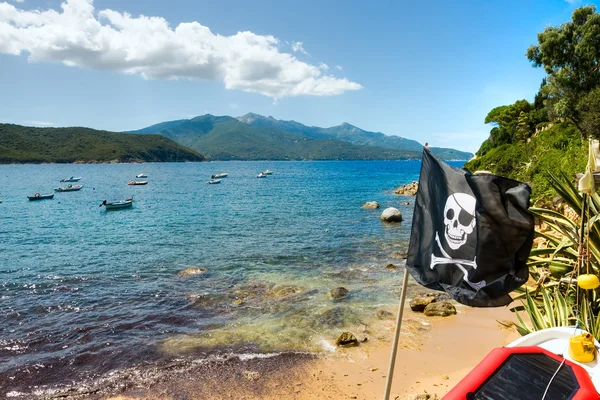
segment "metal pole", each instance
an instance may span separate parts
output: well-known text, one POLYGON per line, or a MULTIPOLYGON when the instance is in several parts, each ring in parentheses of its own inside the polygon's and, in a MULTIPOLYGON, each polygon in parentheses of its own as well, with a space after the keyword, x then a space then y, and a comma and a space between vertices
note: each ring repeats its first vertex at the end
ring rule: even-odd
POLYGON ((408 280, 409 273, 407 267, 405 266, 404 274, 401 292, 401 296, 399 308, 397 317, 395 334, 394 337, 393 344, 388 371, 386 383, 386 387, 384 396, 384 400, 389 400, 394 369, 401 326, 404 307, 406 295, 408 280))

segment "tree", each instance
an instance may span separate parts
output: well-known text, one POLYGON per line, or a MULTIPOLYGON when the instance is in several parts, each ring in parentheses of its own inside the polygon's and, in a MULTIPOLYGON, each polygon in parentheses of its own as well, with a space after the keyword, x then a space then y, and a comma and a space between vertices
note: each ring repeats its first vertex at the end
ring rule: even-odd
POLYGON ((584 96, 582 96, 577 106, 577 110, 580 118, 580 128, 585 135, 600 138, 600 88, 596 88, 584 96))
POLYGON ((596 13, 596 6, 587 6, 576 9, 572 15, 572 21, 556 27, 548 27, 542 32, 538 34, 538 46, 529 46, 526 55, 535 67, 542 67, 549 74, 543 93, 547 97, 546 104, 551 117, 571 120, 579 127, 580 117, 578 106, 580 99, 593 89, 600 85, 600 15, 596 13))

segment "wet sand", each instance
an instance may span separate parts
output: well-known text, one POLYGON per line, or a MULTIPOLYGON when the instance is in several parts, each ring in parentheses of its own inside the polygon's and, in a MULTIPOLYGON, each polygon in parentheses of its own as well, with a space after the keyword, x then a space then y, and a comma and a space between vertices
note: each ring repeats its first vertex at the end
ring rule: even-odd
MULTIPOLYGON (((318 357, 306 354, 288 354, 242 361, 236 358, 202 365, 192 365, 185 368, 174 368, 175 373, 166 375, 155 381, 150 379, 145 387, 129 387, 124 381, 119 395, 103 396, 98 394, 97 398, 116 400, 147 399, 173 400, 228 399, 265 400, 286 399, 303 400, 326 399, 347 399, 378 400, 383 398, 395 321, 385 321, 385 335, 374 338, 365 333, 369 340, 354 348, 339 348, 328 354, 318 357)), ((412 399, 417 394, 428 393, 441 398, 477 364, 492 348, 504 345, 520 337, 514 329, 506 329, 496 321, 501 320, 515 321, 515 317, 507 308, 487 309, 476 309, 457 305, 458 314, 450 317, 424 317, 406 308, 400 345, 396 361, 391 400, 412 399)))

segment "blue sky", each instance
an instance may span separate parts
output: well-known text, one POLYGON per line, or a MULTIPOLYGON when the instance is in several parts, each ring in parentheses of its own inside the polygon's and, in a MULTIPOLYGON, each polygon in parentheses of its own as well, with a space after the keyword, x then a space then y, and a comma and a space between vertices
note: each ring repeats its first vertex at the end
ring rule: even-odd
POLYGON ((240 116, 248 112, 325 127, 347 122, 364 129, 474 152, 488 136, 490 128, 483 123, 486 114, 494 107, 523 99, 533 100, 545 72, 532 67, 524 55, 529 45, 536 44, 536 34, 548 26, 569 21, 573 9, 589 3, 560 0, 447 1, 409 2, 405 1, 345 2, 334 1, 198 0, 71 0, 65 2, 50 0, 0 0, 0 122, 42 126, 83 126, 116 131, 137 129, 159 122, 205 114, 240 116))

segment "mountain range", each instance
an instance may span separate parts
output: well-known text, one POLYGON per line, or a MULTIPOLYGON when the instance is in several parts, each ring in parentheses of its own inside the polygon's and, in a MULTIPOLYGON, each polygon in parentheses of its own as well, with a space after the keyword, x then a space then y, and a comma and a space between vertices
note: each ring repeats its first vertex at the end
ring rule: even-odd
MULTIPOLYGON (((416 141, 396 136, 389 136, 382 133, 366 131, 347 123, 328 128, 308 126, 295 121, 285 121, 252 113, 239 117, 204 115, 195 118, 163 122, 139 130, 127 132, 141 134, 158 133, 200 153, 210 160, 365 160, 388 159, 420 159, 423 145, 416 141)), ((431 147, 431 151, 441 159, 469 160, 474 154, 453 149, 431 147)))

